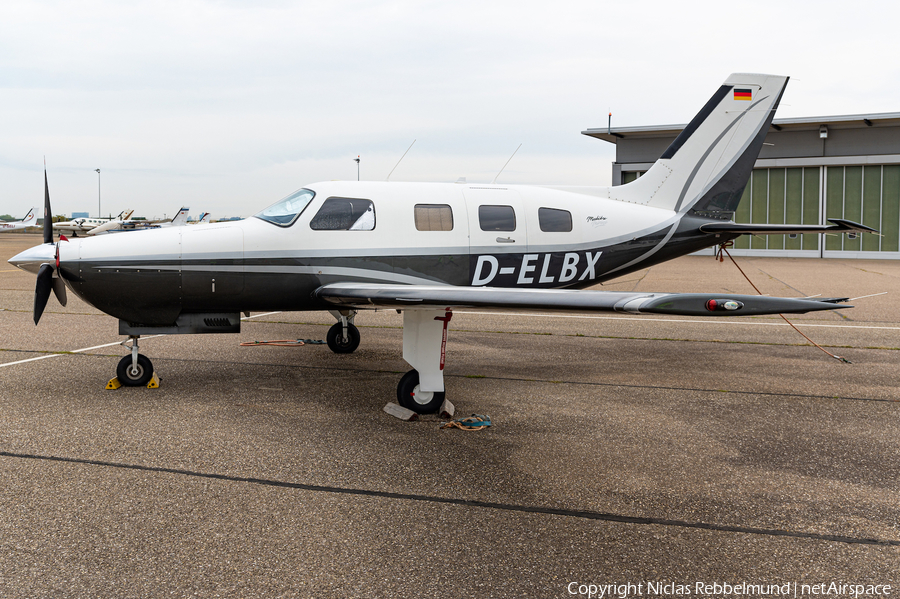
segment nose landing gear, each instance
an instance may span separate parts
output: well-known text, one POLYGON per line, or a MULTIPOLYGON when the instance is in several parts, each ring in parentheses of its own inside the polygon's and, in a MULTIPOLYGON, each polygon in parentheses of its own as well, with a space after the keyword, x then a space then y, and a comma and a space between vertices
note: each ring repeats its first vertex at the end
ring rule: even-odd
POLYGON ((118 364, 116 370, 116 376, 121 385, 134 387, 139 386, 147 386, 150 382, 154 375, 154 371, 151 361, 145 356, 138 353, 138 340, 139 336, 130 336, 128 340, 124 341, 121 345, 128 348, 127 342, 132 340, 131 351, 131 355, 127 355, 122 358, 118 364))

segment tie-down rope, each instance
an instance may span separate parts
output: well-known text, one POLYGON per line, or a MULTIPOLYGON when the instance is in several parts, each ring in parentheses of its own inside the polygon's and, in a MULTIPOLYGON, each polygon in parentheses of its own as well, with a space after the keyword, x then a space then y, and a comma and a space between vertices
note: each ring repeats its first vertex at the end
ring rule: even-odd
MULTIPOLYGON (((734 259, 728 251, 726 247, 733 247, 733 241, 729 241, 723 243, 718 246, 718 250, 716 256, 720 262, 724 262, 723 251, 759 295, 764 295, 750 279, 734 259)), ((810 343, 828 355, 844 363, 851 364, 849 360, 832 353, 813 341, 801 331, 782 314, 778 314, 782 319, 810 343)))

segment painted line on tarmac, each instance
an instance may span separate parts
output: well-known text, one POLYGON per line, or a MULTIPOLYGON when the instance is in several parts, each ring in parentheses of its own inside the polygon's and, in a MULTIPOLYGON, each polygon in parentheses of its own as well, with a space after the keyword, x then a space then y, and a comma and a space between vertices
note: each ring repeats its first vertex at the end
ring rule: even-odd
MULTIPOLYGON (((780 327, 791 326, 783 322, 756 322, 733 320, 725 320, 721 317, 698 320, 670 319, 639 317, 609 316, 570 315, 560 314, 525 312, 518 313, 488 312, 454 310, 454 314, 466 314, 500 316, 527 317, 582 319, 621 320, 652 322, 660 322, 692 324, 696 323, 707 324, 721 324, 753 326, 775 326, 780 327)), ((855 325, 808 324, 802 321, 794 321, 793 324, 800 327, 857 329, 890 330, 900 330, 900 327, 855 325)))
POLYGON ((900 540, 845 536, 820 533, 687 521, 663 518, 633 516, 611 513, 513 504, 427 495, 412 494, 373 490, 295 483, 274 480, 198 472, 181 469, 148 466, 83 459, 16 453, 0 451, 0 457, 96 466, 225 481, 340 495, 352 495, 498 510, 512 512, 540 514, 639 525, 653 525, 780 537, 789 537, 814 540, 866 545, 900 546, 900 540))
MULTIPOLYGON (((0 364, 0 368, 31 362, 72 354, 85 352, 117 345, 121 345, 121 341, 111 343, 73 350, 51 353, 37 357, 6 363, 0 364)), ((241 318, 242 321, 251 319, 281 313, 279 312, 272 312, 241 318)), ((161 334, 142 337, 143 340, 166 336, 161 334)))
MULTIPOLYGON (((47 359, 66 355, 94 350, 121 344, 123 342, 119 341, 116 342, 80 349, 48 354, 41 356, 13 362, 0 364, 0 368, 20 364, 47 359)), ((143 339, 150 339, 156 337, 161 337, 165 335, 154 335, 152 336, 143 337, 143 339)))

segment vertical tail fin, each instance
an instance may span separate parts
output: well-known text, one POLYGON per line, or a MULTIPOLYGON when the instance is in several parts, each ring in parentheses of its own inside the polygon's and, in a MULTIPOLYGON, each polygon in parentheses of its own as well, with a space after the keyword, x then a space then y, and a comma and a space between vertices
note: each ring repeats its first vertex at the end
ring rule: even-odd
POLYGON ((177 226, 187 225, 187 220, 189 209, 188 207, 183 207, 173 218, 170 225, 177 226))
POLYGON ((610 196, 615 199, 681 212, 690 211, 712 217, 730 219, 740 199, 788 81, 784 76, 752 74, 732 74, 643 177, 629 184, 611 189, 610 196))

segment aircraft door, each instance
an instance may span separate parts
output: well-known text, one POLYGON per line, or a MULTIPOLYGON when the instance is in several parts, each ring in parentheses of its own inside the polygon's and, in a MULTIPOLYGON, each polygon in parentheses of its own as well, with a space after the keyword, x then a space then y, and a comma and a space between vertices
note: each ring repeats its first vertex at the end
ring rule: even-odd
POLYGON ((470 269, 470 284, 474 286, 492 286, 503 287, 526 286, 532 282, 535 265, 531 263, 527 253, 526 215, 523 202, 517 191, 498 187, 472 187, 464 189, 469 223, 470 269))
POLYGON ((243 231, 235 225, 211 228, 178 227, 182 230, 182 279, 183 303, 185 310, 206 311, 228 309, 233 298, 244 291, 243 231))

